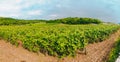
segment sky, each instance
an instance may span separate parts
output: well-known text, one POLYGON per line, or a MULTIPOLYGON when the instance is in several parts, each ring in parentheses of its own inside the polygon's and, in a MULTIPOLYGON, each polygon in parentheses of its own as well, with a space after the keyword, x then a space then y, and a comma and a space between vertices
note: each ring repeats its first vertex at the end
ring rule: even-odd
POLYGON ((117 23, 120 22, 120 0, 0 0, 0 17, 9 17, 21 19, 53 19, 69 17, 87 17, 100 19, 107 22, 113 22, 117 23))

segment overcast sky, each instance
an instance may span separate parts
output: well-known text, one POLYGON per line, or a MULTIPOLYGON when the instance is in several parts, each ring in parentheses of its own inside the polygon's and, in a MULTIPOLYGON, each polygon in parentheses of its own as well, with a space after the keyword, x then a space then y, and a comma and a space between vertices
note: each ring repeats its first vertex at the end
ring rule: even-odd
POLYGON ((3 17, 10 17, 24 19, 52 19, 68 17, 88 17, 97 18, 105 21, 112 22, 120 22, 120 0, 0 0, 0 16, 3 17))

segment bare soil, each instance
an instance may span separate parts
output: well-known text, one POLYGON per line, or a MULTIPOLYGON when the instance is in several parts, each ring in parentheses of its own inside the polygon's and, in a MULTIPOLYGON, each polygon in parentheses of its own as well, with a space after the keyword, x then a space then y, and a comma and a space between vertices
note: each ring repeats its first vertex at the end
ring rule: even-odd
POLYGON ((61 59, 56 58, 58 57, 54 57, 42 54, 43 53, 39 53, 39 54, 28 51, 20 46, 18 47, 15 46, 10 44, 10 43, 3 40, 0 40, 0 62, 105 62, 106 59, 109 53, 115 42, 119 36, 120 34, 120 30, 117 31, 117 32, 113 34, 107 39, 105 41, 96 43, 90 44, 86 47, 87 52, 86 56, 85 54, 77 54, 74 58, 72 57, 68 57, 61 59))
POLYGON ((0 62, 53 62, 54 59, 54 62, 57 62, 57 58, 55 59, 54 57, 50 56, 46 56, 41 53, 39 53, 39 54, 28 51, 25 49, 21 47, 17 47, 3 40, 0 40, 0 62))

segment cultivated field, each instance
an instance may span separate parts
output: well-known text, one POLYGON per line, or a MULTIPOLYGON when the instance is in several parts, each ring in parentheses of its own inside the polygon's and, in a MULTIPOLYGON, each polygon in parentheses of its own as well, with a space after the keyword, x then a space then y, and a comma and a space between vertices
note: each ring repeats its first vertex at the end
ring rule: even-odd
MULTIPOLYGON (((55 59, 51 62, 61 61, 64 62, 70 61, 68 62, 77 61, 86 62, 88 61, 93 62, 91 61, 97 62, 101 60, 102 61, 108 54, 105 53, 109 53, 111 49, 119 35, 120 34, 119 31, 120 26, 116 24, 102 24, 104 23, 96 24, 70 24, 73 23, 75 22, 72 22, 69 24, 65 24, 69 22, 59 23, 52 23, 40 22, 38 21, 33 23, 33 21, 22 25, 20 25, 24 22, 22 21, 23 22, 19 25, 13 23, 13 25, 11 24, 6 24, 8 25, 2 24, 1 23, 0 30, 0 37, 2 40, 0 45, 5 44, 3 41, 7 41, 7 42, 12 44, 18 47, 25 48, 23 49, 21 49, 21 51, 25 49, 31 52, 30 56, 34 56, 33 52, 38 54, 38 57, 40 57, 39 54, 40 54, 45 55, 43 60, 40 61, 42 61, 46 60, 46 56, 47 57, 55 59), (72 57, 72 59, 68 59, 68 57, 72 57), (96 57, 97 59, 94 60, 92 59, 96 57), (95 56, 93 55, 99 55, 97 56, 93 57, 95 56), (105 55, 105 57, 101 57, 104 55, 105 55), (82 58, 86 58, 86 60, 84 59, 82 58), (101 53, 101 54, 100 56, 99 53, 101 53), (102 54, 101 52, 102 52, 104 53, 102 54), (76 56, 77 58, 77 59, 75 58, 76 56), (32 53, 33 55, 31 55, 32 53), (94 53, 96 54, 93 54, 94 53), (61 60, 62 59, 64 60, 61 60)), ((24 53, 20 53, 20 55, 18 52, 15 52, 19 54, 19 55, 18 56, 25 55, 24 53)), ((8 48, 11 47, 13 47, 13 49, 17 49, 12 46, 8 46, 8 48)), ((2 46, 0 50, 5 49, 2 46)), ((12 53, 12 50, 10 49, 8 49, 8 51, 11 50, 12 53)), ((38 62, 41 60, 39 58, 38 62)), ((25 59, 24 61, 27 61, 28 59, 27 60, 25 59)), ((88 20, 90 19, 86 19, 84 20, 88 20)), ((17 55, 18 54, 14 54, 16 55, 17 58, 17 55)), ((35 58, 37 57, 35 54, 35 58)), ((33 60, 29 59, 32 61, 35 61, 33 60)), ((97 20, 95 19, 94 19, 95 21, 97 20)), ((27 54, 27 52, 25 52, 25 53, 27 54)), ((0 60, 2 60, 1 57, 0 60)), ((80 19, 76 19, 78 20, 80 19)), ((91 18, 90 20, 92 20, 91 18)), ((76 21, 78 22, 80 21, 76 21)), ((93 20, 92 22, 94 22, 93 20)), ((85 21, 84 23, 86 23, 85 21)), ((5 51, 7 51, 6 49, 5 51)), ((105 60, 107 60, 106 58, 105 60)), ((47 62, 49 62, 48 60, 47 62)), ((13 51, 14 53, 14 50, 13 51)))

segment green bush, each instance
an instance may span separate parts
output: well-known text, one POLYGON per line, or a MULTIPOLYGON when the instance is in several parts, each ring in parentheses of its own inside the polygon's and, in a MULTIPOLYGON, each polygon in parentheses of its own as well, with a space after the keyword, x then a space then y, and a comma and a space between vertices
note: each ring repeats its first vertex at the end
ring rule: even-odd
POLYGON ((115 62, 119 55, 120 51, 120 38, 115 44, 115 45, 111 52, 110 53, 109 58, 107 62, 115 62))

